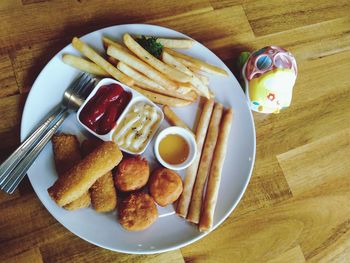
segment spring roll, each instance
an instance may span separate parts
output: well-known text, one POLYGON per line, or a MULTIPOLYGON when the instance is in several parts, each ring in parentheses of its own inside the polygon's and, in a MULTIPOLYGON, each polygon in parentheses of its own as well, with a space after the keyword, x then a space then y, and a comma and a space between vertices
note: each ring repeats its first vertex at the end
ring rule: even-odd
MULTIPOLYGON (((94 183, 90 189, 91 201, 93 208, 98 212, 109 212, 115 209, 117 202, 117 197, 116 190, 114 186, 113 176, 111 170, 101 177, 94 183)), ((97 139, 84 140, 81 147, 83 155, 85 156, 92 152, 96 148, 102 144, 102 141, 97 139)))
MULTIPOLYGON (((55 166, 59 177, 71 168, 81 160, 81 155, 79 146, 79 142, 75 135, 63 134, 58 134, 53 136, 52 141, 54 156, 55 166)), ((65 209, 70 210, 74 210, 87 207, 90 205, 90 195, 88 191, 80 197, 64 206, 65 209)))
POLYGON ((222 170, 226 154, 227 147, 229 135, 231 127, 233 115, 233 111, 230 107, 224 114, 220 127, 220 131, 214 153, 214 155, 211 167, 208 181, 206 191, 203 207, 200 217, 199 230, 202 231, 207 231, 211 229, 213 225, 213 220, 215 208, 216 206, 220 183, 222 170))
POLYGON ((217 141, 220 122, 222 117, 223 107, 221 103, 216 103, 211 117, 207 135, 205 141, 203 150, 194 187, 190 205, 187 217, 188 221, 198 224, 200 216, 202 205, 202 198, 204 190, 205 183, 209 172, 210 166, 212 159, 215 146, 217 141))
POLYGON ((93 152, 88 155, 82 160, 62 175, 48 190, 48 192, 51 197, 59 206, 63 206, 78 198, 86 192, 96 181, 98 179, 119 164, 123 156, 117 145, 113 142, 104 142, 101 146, 97 147, 93 152))
POLYGON ((186 171, 186 178, 185 176, 183 191, 179 199, 176 210, 177 214, 185 218, 186 218, 188 211, 189 206, 191 199, 193 188, 200 160, 204 142, 207 132, 211 115, 213 110, 214 104, 214 100, 206 100, 204 104, 202 112, 199 119, 198 125, 196 131, 196 140, 198 152, 196 157, 194 161, 190 167, 186 171))

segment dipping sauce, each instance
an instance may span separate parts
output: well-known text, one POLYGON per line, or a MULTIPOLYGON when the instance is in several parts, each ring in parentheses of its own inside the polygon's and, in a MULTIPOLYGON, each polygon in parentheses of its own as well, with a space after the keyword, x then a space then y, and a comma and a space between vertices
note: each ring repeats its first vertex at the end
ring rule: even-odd
POLYGON ((175 165, 183 163, 188 158, 189 154, 189 146, 187 142, 182 136, 175 134, 169 134, 160 141, 159 146, 159 153, 162 159, 166 162, 170 164, 175 165))
POLYGON ((154 106, 146 102, 140 101, 134 104, 129 110, 122 120, 118 125, 118 127, 114 133, 113 139, 120 147, 125 149, 131 152, 138 152, 142 150, 151 138, 151 135, 154 133, 155 129, 161 118, 160 114, 154 106))
POLYGON ((106 85, 100 87, 93 97, 86 103, 84 107, 80 113, 79 118, 82 123, 95 132, 101 135, 106 134, 113 129, 116 124, 117 120, 131 99, 131 93, 125 91, 120 85, 116 84, 112 84, 106 85))

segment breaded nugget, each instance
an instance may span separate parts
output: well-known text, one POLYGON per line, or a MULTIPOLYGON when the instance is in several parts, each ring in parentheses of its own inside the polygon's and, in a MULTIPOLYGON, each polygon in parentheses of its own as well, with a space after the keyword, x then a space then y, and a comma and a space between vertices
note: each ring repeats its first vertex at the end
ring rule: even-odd
POLYGON ((161 206, 166 206, 176 201, 182 193, 183 187, 182 181, 180 176, 175 172, 171 170, 164 168, 159 168, 153 172, 149 183, 149 187, 150 193, 154 200, 161 206))
MULTIPOLYGON (((90 189, 91 201, 93 208, 98 212, 108 212, 114 210, 116 206, 117 202, 117 195, 116 190, 114 185, 113 176, 111 171, 109 171, 95 182, 90 189)), ((82 151, 84 156, 88 155, 91 152, 97 147, 101 145, 104 142, 96 138, 92 139, 84 140, 81 146, 82 151)))
POLYGON ((131 231, 138 231, 143 230, 147 228, 155 222, 158 216, 158 212, 155 204, 151 196, 150 197, 147 193, 143 193, 133 193, 131 194, 120 202, 118 212, 118 216, 119 222, 124 229, 131 231))
MULTIPOLYGON (((68 170, 81 160, 81 155, 79 147, 79 143, 75 135, 65 134, 55 134, 52 139, 52 141, 54 156, 55 165, 58 175, 59 176, 68 170)), ((65 209, 70 210, 75 210, 80 208, 84 208, 89 206, 91 201, 89 192, 87 191, 80 197, 68 204, 64 206, 65 209)))
POLYGON ((84 194, 96 181, 98 179, 119 164, 123 156, 117 145, 113 142, 103 142, 103 144, 98 147, 91 153, 61 176, 48 190, 51 197, 59 206, 64 206, 84 194))
POLYGON ((139 189, 146 185, 149 178, 150 173, 150 169, 148 163, 146 159, 139 156, 134 157, 126 158, 118 165, 116 174, 114 179, 116 187, 120 190, 125 192, 128 191, 138 190, 139 189))

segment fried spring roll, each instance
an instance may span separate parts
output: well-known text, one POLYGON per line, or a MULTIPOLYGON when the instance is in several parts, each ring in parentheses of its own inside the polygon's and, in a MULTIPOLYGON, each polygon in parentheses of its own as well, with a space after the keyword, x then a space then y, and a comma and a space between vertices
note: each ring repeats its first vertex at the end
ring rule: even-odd
POLYGON ((190 205, 187 217, 188 221, 192 222, 197 224, 199 222, 202 205, 202 198, 205 184, 212 160, 213 155, 218 136, 220 122, 222 117, 223 107, 220 103, 216 103, 211 117, 209 126, 199 166, 194 187, 193 191, 190 205))
MULTIPOLYGON (((63 134, 54 135, 52 139, 53 148, 55 165, 59 177, 60 176, 71 168, 81 160, 81 155, 79 147, 79 143, 75 135, 63 134)), ((65 209, 70 210, 74 210, 87 207, 90 205, 90 195, 88 191, 80 197, 64 206, 65 209)))
POLYGON ((220 132, 218 138, 217 143, 215 147, 214 154, 207 185, 205 197, 203 207, 200 218, 199 229, 201 231, 207 231, 211 229, 213 224, 213 220, 220 184, 222 170, 226 154, 227 147, 229 135, 231 127, 233 115, 233 111, 230 107, 224 114, 221 123, 220 128, 220 132))
POLYGON ((77 164, 75 165, 61 176, 48 190, 51 197, 59 206, 63 206, 78 198, 91 188, 91 186, 102 176, 113 169, 121 161, 123 156, 117 145, 113 142, 103 142, 103 144, 98 147, 77 164))

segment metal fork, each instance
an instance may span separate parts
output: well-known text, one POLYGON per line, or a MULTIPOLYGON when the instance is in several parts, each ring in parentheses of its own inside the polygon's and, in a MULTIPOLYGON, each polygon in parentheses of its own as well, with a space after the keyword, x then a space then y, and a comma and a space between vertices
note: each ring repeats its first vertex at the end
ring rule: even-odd
POLYGON ((9 194, 12 194, 26 174, 28 170, 37 157, 59 127, 70 113, 77 110, 84 101, 85 99, 90 93, 95 84, 96 79, 92 78, 88 73, 83 73, 70 85, 64 93, 63 98, 60 104, 56 106, 52 114, 10 155, 0 166, 0 189, 9 194))

